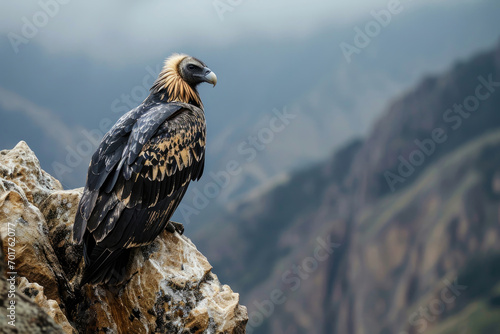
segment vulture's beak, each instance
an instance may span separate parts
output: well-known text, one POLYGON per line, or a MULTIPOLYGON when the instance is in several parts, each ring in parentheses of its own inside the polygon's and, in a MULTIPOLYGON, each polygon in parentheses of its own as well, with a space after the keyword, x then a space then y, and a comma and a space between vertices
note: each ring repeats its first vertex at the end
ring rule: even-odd
POLYGON ((209 69, 210 68, 205 67, 204 70, 206 74, 205 73, 204 80, 207 82, 213 84, 214 88, 216 86, 217 82, 217 78, 216 74, 209 69))

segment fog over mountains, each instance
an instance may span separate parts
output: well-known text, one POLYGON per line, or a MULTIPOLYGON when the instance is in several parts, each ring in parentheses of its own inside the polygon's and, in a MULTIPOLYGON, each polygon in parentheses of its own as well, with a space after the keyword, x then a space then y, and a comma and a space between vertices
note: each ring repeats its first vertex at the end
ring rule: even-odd
MULTIPOLYGON (((200 87, 206 111, 208 127, 207 175, 226 170, 227 162, 235 160, 241 167, 241 172, 233 176, 227 186, 223 184, 215 202, 224 205, 262 191, 285 178, 288 172, 323 159, 346 140, 365 133, 389 100, 402 93, 426 74, 441 70, 458 57, 463 57, 494 44, 498 36, 500 7, 492 0, 473 4, 465 2, 449 7, 440 4, 412 7, 403 3, 402 10, 392 16, 387 26, 380 26, 379 32, 347 62, 340 46, 343 42, 356 46, 357 27, 363 31, 376 18, 368 12, 353 23, 332 22, 320 30, 306 35, 272 40, 255 37, 209 48, 203 43, 193 43, 179 50, 201 58, 215 71, 220 79, 217 88, 200 87), (265 129, 276 112, 293 115, 288 124, 271 133, 265 129)), ((13 53, 7 39, 2 41, 2 56, 0 84, 0 111, 4 118, 0 137, 2 148, 10 148, 23 138, 37 152, 44 168, 61 180, 67 188, 84 185, 87 165, 98 140, 123 112, 142 101, 162 64, 165 54, 140 63, 131 62, 117 66, 73 53, 50 54, 36 43, 28 43, 18 54, 13 53)), ((203 193, 206 184, 215 180, 208 176, 195 186, 203 193)), ((384 3, 372 9, 379 13, 387 9, 384 3)))
POLYGON ((240 292, 249 312, 248 331, 252 333, 294 334, 307 333, 422 333, 441 334, 464 333, 474 334, 497 333, 500 326, 500 272, 499 268, 500 252, 500 114, 500 42, 496 47, 459 62, 440 74, 427 77, 389 105, 365 138, 349 142, 324 161, 294 173, 280 184, 259 196, 241 202, 228 212, 211 217, 203 216, 205 224, 192 236, 198 247, 210 258, 222 281, 230 282, 240 292))

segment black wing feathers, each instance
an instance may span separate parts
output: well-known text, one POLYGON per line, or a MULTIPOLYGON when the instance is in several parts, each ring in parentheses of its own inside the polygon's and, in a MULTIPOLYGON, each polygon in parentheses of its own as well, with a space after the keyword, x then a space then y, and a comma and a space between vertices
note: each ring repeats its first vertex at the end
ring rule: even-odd
MULTIPOLYGON (((150 129, 146 129, 135 125, 141 120, 140 124, 148 124, 156 129, 169 117, 173 115, 180 110, 187 107, 192 108, 191 106, 180 103, 159 104, 157 103, 150 105, 142 105, 132 110, 120 118, 110 131, 104 136, 99 147, 92 157, 87 177, 87 183, 79 205, 78 213, 74 225, 74 240, 80 243, 82 241, 84 232, 86 228, 86 221, 88 221, 93 211, 100 191, 111 192, 122 171, 124 163, 123 157, 125 153, 130 151, 129 146, 133 146, 136 151, 138 146, 134 142, 131 142, 131 138, 150 138, 153 134, 150 129), (136 132, 145 131, 145 135, 134 133, 134 129, 136 132), (157 125, 151 123, 151 119, 158 123, 157 125)), ((130 171, 125 168, 125 172, 130 171)))
POLYGON ((200 179, 204 166, 205 122, 202 110, 187 104, 179 103, 154 103, 149 105, 142 105, 123 116, 105 136, 91 160, 85 190, 80 202, 74 228, 74 238, 78 243, 85 239, 85 243, 94 242, 93 247, 87 247, 85 256, 89 263, 86 270, 84 281, 97 281, 109 278, 110 272, 103 272, 105 267, 109 267, 110 261, 117 261, 124 248, 134 247, 150 243, 165 227, 184 195, 190 181, 200 179))

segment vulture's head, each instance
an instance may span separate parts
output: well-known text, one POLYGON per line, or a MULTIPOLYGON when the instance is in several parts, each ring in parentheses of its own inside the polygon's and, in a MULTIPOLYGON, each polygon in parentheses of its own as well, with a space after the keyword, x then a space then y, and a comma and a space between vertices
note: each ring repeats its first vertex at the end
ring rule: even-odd
POLYGON ((199 84, 203 82, 211 83, 214 87, 217 82, 217 78, 214 72, 211 71, 204 63, 197 59, 186 55, 178 65, 180 75, 188 84, 194 87, 199 84))
POLYGON ((167 102, 176 101, 195 104, 201 106, 202 104, 196 89, 198 84, 205 82, 216 85, 217 81, 217 76, 200 60, 184 54, 174 54, 166 60, 163 68, 151 89, 153 94, 160 94, 161 100, 166 99, 167 102))

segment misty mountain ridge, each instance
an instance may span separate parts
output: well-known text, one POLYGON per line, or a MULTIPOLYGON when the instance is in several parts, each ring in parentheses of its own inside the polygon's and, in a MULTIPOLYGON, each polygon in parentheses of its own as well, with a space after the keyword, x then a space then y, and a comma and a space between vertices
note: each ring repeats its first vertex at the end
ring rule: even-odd
POLYGON ((421 333, 457 333, 466 328, 468 333, 493 333, 499 329, 500 310, 496 301, 500 293, 500 273, 497 269, 500 256, 500 217, 497 212, 500 202, 500 115, 500 43, 496 48, 455 64, 443 74, 424 78, 417 86, 395 100, 373 126, 368 137, 347 144, 326 161, 290 174, 287 180, 264 194, 242 202, 224 216, 216 216, 194 236, 200 249, 212 259, 222 281, 230 282, 240 291, 249 310, 250 324, 253 333, 421 333), (319 239, 338 245, 326 260, 313 257, 319 245, 319 239), (392 185, 385 176, 388 172, 405 179, 392 185), (278 294, 285 303, 270 302, 278 294), (443 301, 442 294, 450 298, 443 301))

